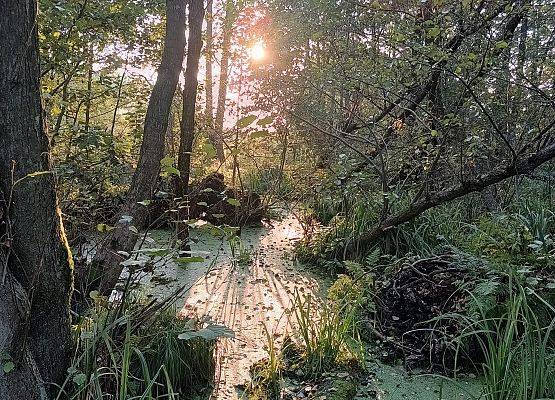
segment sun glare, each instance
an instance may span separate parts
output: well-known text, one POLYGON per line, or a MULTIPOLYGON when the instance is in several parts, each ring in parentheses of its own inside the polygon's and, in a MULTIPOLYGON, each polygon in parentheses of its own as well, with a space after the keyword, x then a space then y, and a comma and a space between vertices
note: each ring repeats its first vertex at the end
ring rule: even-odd
POLYGON ((251 46, 250 51, 250 56, 253 61, 260 61, 264 59, 266 55, 266 51, 264 43, 261 41, 257 42, 251 46))

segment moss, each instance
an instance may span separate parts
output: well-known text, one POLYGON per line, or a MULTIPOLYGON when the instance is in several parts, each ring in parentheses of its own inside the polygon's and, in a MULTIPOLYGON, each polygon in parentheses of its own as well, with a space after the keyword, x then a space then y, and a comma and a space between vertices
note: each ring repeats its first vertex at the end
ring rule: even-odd
POLYGON ((321 392, 315 397, 322 396, 326 396, 326 400, 350 400, 356 396, 358 384, 353 380, 342 379, 338 378, 335 378, 328 383, 327 383, 321 392))

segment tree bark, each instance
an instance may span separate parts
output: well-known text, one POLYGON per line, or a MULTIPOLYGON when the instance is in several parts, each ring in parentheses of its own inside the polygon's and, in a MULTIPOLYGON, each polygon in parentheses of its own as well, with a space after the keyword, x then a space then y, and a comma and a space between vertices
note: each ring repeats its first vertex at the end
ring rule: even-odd
MULTIPOLYGON (((203 0, 189 0, 189 15, 188 19, 189 31, 189 45, 187 55, 187 60, 183 93, 183 106, 178 166, 180 173, 180 177, 178 180, 178 196, 184 200, 188 194, 189 188, 191 157, 192 149, 194 138, 196 101, 198 85, 198 81, 197 77, 202 44, 202 25, 204 13, 203 0)), ((180 207, 178 230, 179 235, 185 246, 188 239, 188 225, 180 222, 188 218, 186 207, 180 207)))
POLYGON ((209 139, 216 151, 217 158, 221 164, 225 161, 225 156, 222 136, 217 133, 214 126, 213 103, 213 55, 214 51, 213 46, 213 0, 207 0, 205 21, 206 19, 206 31, 205 35, 206 39, 205 49, 206 75, 205 80, 206 104, 205 115, 209 131, 209 139))
POLYGON ((59 211, 55 189, 55 180, 49 157, 49 145, 41 99, 36 0, 0 0, 0 10, 0 95, 0 353, 8 353, 15 365, 15 370, 6 373, 0 369, 0 399, 41 399, 56 392, 56 385, 63 383, 71 355, 71 336, 70 297, 72 289, 72 262, 59 211))
MULTIPOLYGON (((223 141, 224 121, 226 106, 226 101, 228 84, 229 66, 231 51, 231 39, 236 13, 235 5, 232 0, 226 0, 226 13, 224 21, 222 43, 222 53, 220 65, 220 70, 217 105, 214 127, 215 131, 215 137, 220 141, 222 154, 218 156, 222 162, 226 159, 223 153, 223 141)), ((218 147, 215 148, 218 152, 218 147)))
POLYGON ((95 256, 92 265, 93 280, 100 280, 99 291, 104 294, 109 294, 116 284, 123 269, 120 263, 126 258, 120 252, 130 253, 135 246, 138 236, 134 227, 140 229, 145 223, 147 219, 147 209, 137 202, 153 198, 160 171, 160 162, 163 157, 165 145, 165 136, 167 131, 172 103, 182 66, 186 43, 185 29, 186 13, 186 2, 182 0, 166 0, 166 33, 163 54, 156 81, 149 102, 145 119, 144 132, 138 164, 134 174, 125 205, 121 209, 117 219, 115 229, 110 232, 95 256), (120 218, 127 215, 132 218, 120 218))

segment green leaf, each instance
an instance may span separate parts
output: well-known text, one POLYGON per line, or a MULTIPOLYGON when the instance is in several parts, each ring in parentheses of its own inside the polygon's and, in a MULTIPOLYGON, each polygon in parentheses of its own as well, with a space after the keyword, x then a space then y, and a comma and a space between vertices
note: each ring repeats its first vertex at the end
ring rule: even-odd
POLYGON ((173 166, 175 161, 173 157, 167 156, 160 161, 161 166, 164 167, 173 166))
POLYGON ((178 257, 174 259, 174 261, 180 264, 185 264, 203 262, 204 260, 204 258, 199 256, 192 256, 188 257, 178 257))
POLYGON ((97 225, 97 230, 102 233, 106 233, 109 232, 115 228, 115 227, 107 225, 107 224, 102 223, 97 225))
POLYGON ((257 118, 255 115, 248 115, 238 120, 237 125, 238 128, 241 129, 246 127, 253 123, 257 118))
POLYGON ((171 251, 171 249, 165 248, 143 248, 145 249, 140 249, 136 251, 134 251, 134 253, 145 254, 149 256, 158 257, 160 257, 168 255, 171 251))
POLYGON ((86 380, 86 376, 84 373, 81 373, 77 374, 72 378, 73 382, 79 386, 83 386, 85 384, 86 380))
POLYGON ((166 174, 179 176, 180 178, 180 171, 176 168, 172 166, 168 167, 167 167, 163 170, 166 174))
POLYGON ((268 135, 270 133, 266 130, 258 130, 260 131, 256 131, 250 134, 251 138, 252 139, 256 139, 264 137, 268 135))
POLYGON ((136 202, 139 204, 144 206, 148 206, 153 202, 150 200, 142 200, 144 201, 136 202))
POLYGON ((238 207, 236 206, 240 206, 240 202, 237 199, 233 198, 229 198, 225 200, 228 202, 226 203, 230 203, 228 204, 238 207))
POLYGON ((6 374, 14 370, 15 369, 15 365, 14 362, 10 361, 8 361, 3 364, 3 370, 6 374))
POLYGON ((496 46, 495 44, 496 49, 504 49, 508 47, 508 43, 507 42, 502 40, 503 41, 500 41, 496 42, 496 46))
POLYGON ((207 158, 214 158, 216 155, 217 154, 215 149, 213 145, 211 143, 207 142, 202 147, 202 149, 205 154, 207 158))
POLYGON ((274 120, 272 116, 269 116, 258 120, 257 123, 257 125, 262 126, 266 126, 272 123, 274 120))

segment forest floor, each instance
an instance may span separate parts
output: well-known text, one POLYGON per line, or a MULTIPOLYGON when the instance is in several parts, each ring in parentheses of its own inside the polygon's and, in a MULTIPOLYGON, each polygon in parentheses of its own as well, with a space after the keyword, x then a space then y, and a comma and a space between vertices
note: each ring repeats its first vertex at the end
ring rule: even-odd
MULTIPOLYGON (((170 294, 180 287, 186 288, 176 303, 178 313, 187 316, 196 316, 225 325, 235 332, 235 339, 223 339, 218 346, 215 387, 210 399, 231 400, 243 398, 242 391, 250 380, 250 366, 267 356, 267 330, 278 347, 294 326, 294 319, 289 312, 293 304, 295 292, 323 297, 330 283, 329 278, 318 275, 293 260, 293 245, 302 237, 302 228, 297 219, 290 213, 280 220, 274 220, 262 227, 242 228, 241 239, 246 258, 240 262, 236 261, 227 241, 197 230, 191 235, 195 243, 192 247, 193 254, 203 254, 207 259, 203 262, 191 263, 181 267, 170 259, 158 259, 152 273, 145 274, 141 279, 143 290, 147 296, 163 297, 170 294)), ((402 368, 389 366, 369 360, 367 380, 361 383, 356 399, 392 399, 436 400, 440 398, 459 399, 468 399, 480 389, 478 382, 452 382, 438 377, 410 375, 402 368)), ((157 247, 166 243, 170 235, 168 231, 152 231, 150 235, 150 246, 157 247)), ((296 393, 299 398, 311 398, 311 393, 303 393, 302 389, 296 393)))

